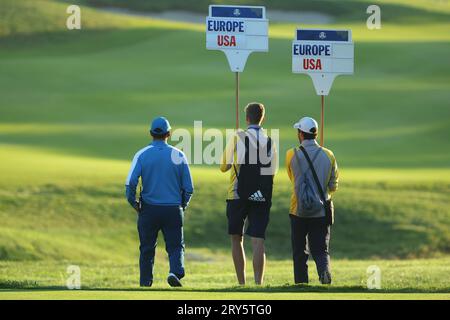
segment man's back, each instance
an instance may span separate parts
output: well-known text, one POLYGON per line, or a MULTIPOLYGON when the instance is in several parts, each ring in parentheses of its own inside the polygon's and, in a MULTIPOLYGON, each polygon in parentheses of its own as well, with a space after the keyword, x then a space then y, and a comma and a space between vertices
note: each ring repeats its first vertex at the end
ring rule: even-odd
POLYGON ((185 155, 179 150, 169 145, 163 141, 154 141, 153 143, 137 152, 133 161, 127 181, 127 183, 130 187, 137 186, 139 177, 141 177, 143 188, 141 196, 144 202, 148 204, 165 206, 180 205, 187 202, 182 196, 189 197, 193 191, 192 180, 185 155))
MULTIPOLYGON (((333 153, 329 150, 319 146, 315 140, 304 140, 302 144, 312 161, 322 188, 326 193, 327 200, 331 197, 331 193, 337 190, 338 184, 338 172, 336 160, 333 153)), ((295 215, 302 216, 301 208, 299 208, 297 196, 300 190, 299 189, 302 184, 303 173, 309 170, 308 174, 311 174, 307 160, 299 148, 293 148, 288 151, 286 157, 286 165, 290 179, 293 183, 294 190, 291 199, 290 213, 295 215)), ((317 216, 318 217, 326 216, 323 209, 317 216)), ((316 188, 315 184, 311 187, 316 188)))
MULTIPOLYGON (((256 162, 256 153, 258 152, 257 145, 257 139, 261 149, 266 150, 269 138, 269 137, 262 127, 255 125, 250 125, 246 131, 241 131, 229 141, 223 154, 221 162, 220 169, 222 172, 226 172, 231 169, 230 180, 230 184, 227 197, 228 200, 235 199, 240 199, 237 191, 238 181, 236 178, 236 172, 239 176, 241 165, 245 163, 245 158, 246 150, 244 141, 246 137, 249 139, 249 144, 251 147, 252 152, 250 157, 251 161, 256 162)), ((262 170, 266 174, 275 175, 278 165, 278 156, 275 143, 271 140, 271 146, 269 156, 268 158, 263 158, 262 162, 271 164, 268 168, 262 170)), ((263 151, 260 155, 264 155, 263 151)))

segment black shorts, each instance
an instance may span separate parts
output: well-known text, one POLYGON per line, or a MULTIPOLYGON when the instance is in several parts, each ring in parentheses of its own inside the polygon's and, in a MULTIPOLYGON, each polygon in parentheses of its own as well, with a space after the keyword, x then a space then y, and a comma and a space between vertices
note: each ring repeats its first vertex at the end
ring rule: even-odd
POLYGON ((244 226, 246 218, 249 220, 245 234, 252 237, 265 239, 265 234, 269 221, 271 203, 254 203, 237 199, 238 200, 227 200, 227 208, 226 212, 228 220, 228 233, 231 235, 243 235, 244 231, 244 226))

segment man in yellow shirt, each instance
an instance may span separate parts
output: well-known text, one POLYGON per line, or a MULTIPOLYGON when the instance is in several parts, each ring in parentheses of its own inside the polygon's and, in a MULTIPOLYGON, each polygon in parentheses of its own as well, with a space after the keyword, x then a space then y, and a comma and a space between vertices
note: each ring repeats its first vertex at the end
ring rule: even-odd
POLYGON ((271 205, 273 178, 277 165, 276 148, 261 126, 265 116, 265 107, 259 103, 249 103, 245 109, 248 129, 237 133, 233 140, 229 142, 223 155, 220 169, 223 173, 231 170, 230 185, 228 189, 227 204, 228 232, 231 236, 232 246, 232 255, 239 284, 244 286, 246 281, 245 270, 246 261, 243 245, 243 238, 245 221, 248 221, 246 234, 251 237, 253 252, 253 264, 255 283, 259 285, 263 283, 265 264, 266 259, 264 243, 266 229, 268 225, 271 205))
POLYGON ((308 283, 308 268, 307 263, 310 252, 315 261, 319 279, 322 284, 331 284, 331 278, 329 248, 330 232, 332 221, 332 210, 327 210, 327 205, 332 208, 331 195, 338 187, 338 167, 333 153, 329 150, 320 146, 316 141, 318 125, 314 118, 304 117, 294 124, 301 146, 288 150, 286 157, 286 167, 288 175, 292 183, 292 192, 290 205, 291 233, 293 252, 294 273, 295 283, 308 283), (311 161, 313 168, 309 165, 311 161), (317 187, 320 182, 320 189, 317 187))

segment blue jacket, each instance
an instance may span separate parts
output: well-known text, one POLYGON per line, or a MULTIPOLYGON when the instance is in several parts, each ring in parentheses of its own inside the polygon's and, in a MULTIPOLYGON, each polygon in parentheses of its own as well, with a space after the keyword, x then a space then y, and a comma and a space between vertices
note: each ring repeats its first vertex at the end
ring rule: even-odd
POLYGON ((136 189, 138 184, 139 178, 141 178, 143 187, 141 196, 143 201, 147 204, 165 206, 172 206, 177 205, 187 207, 193 192, 193 186, 192 179, 186 157, 183 152, 163 141, 153 141, 150 145, 140 150, 135 154, 126 182, 126 196, 130 204, 134 206, 136 198, 136 189))

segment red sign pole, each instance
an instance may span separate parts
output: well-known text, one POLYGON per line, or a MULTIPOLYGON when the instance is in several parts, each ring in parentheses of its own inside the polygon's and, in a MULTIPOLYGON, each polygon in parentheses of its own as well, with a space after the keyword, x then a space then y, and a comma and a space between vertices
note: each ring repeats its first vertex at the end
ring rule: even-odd
POLYGON ((240 91, 239 87, 240 85, 239 72, 235 72, 236 78, 236 130, 240 129, 239 128, 239 95, 240 91))
POLYGON ((324 146, 324 95, 321 95, 321 123, 320 136, 321 134, 320 142, 321 146, 324 146))

